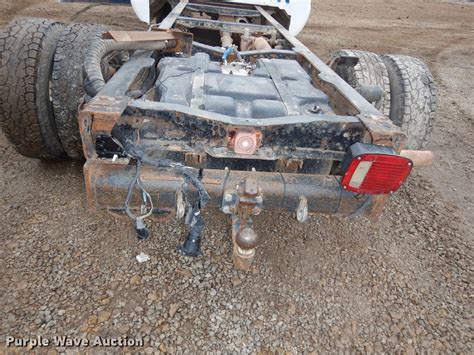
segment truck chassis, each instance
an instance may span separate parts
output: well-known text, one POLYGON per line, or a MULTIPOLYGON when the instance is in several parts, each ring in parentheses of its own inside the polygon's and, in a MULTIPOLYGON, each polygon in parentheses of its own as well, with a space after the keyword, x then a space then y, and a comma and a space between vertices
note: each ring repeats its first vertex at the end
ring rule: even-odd
MULTIPOLYGON (((378 217, 390 193, 358 193, 348 190, 342 181, 349 152, 355 149, 376 149, 383 154, 405 157, 410 167, 429 164, 433 158, 430 152, 404 150, 406 137, 402 130, 335 72, 339 65, 354 66, 359 62, 355 56, 338 56, 327 65, 289 32, 280 12, 274 8, 228 2, 210 2, 181 0, 160 24, 150 26, 149 32, 129 31, 111 31, 89 49, 85 65, 86 78, 85 88, 90 97, 79 109, 79 127, 86 161, 84 167, 87 197, 90 208, 118 213, 126 212, 134 221, 140 240, 149 237, 144 219, 154 216, 164 219, 175 216, 186 221, 191 230, 179 252, 187 256, 199 256, 204 223, 201 211, 206 207, 217 208, 232 218, 233 261, 236 267, 248 270, 255 257, 259 239, 253 228, 253 218, 264 210, 290 212, 301 222, 305 222, 310 214, 318 213, 378 217), (221 69, 226 75, 248 77, 251 70, 262 67, 273 84, 287 115, 271 117, 241 117, 208 109, 206 75, 216 63, 221 63, 221 69), (312 86, 326 95, 328 101, 327 110, 318 105, 302 113, 286 81, 298 79, 284 77, 280 68, 297 63, 312 86), (132 53, 108 81, 94 71, 106 55, 119 52, 132 53), (188 105, 179 104, 179 96, 166 101, 156 99, 156 95, 185 82, 189 76, 192 90, 188 105), (166 64, 181 71, 162 79, 166 64), (241 39, 240 51, 232 42, 241 39), (189 69, 181 69, 195 62, 197 66, 189 69), (244 42, 249 43, 248 50, 244 50, 244 42)), ((217 99, 216 106, 221 108, 225 99, 217 99)))

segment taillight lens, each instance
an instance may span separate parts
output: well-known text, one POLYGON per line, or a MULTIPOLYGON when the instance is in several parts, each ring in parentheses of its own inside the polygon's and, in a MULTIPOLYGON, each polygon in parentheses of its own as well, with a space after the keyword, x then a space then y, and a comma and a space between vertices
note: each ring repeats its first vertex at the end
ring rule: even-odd
POLYGON ((355 157, 351 160, 344 174, 341 184, 343 188, 349 191, 364 194, 368 194, 379 195, 392 193, 398 190, 408 177, 412 169, 413 163, 408 159, 397 155, 383 154, 363 154, 355 157))

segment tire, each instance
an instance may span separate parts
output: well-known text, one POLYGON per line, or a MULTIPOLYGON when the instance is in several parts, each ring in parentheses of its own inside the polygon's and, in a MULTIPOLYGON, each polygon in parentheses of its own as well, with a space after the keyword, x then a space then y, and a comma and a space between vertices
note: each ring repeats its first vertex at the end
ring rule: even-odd
POLYGON ((369 52, 354 50, 339 50, 333 54, 333 58, 344 56, 351 56, 359 58, 358 64, 354 66, 346 65, 337 65, 335 72, 352 87, 358 91, 359 91, 362 86, 378 86, 383 92, 382 98, 376 102, 372 102, 372 105, 376 107, 380 112, 388 116, 390 112, 390 102, 391 98, 390 93, 390 85, 388 71, 383 61, 379 55, 369 52))
POLYGON ((78 121, 78 113, 79 107, 85 96, 85 92, 83 88, 83 82, 84 78, 83 65, 90 43, 99 38, 107 29, 101 25, 81 24, 72 24, 64 29, 59 39, 54 60, 51 89, 55 119, 58 132, 61 141, 66 152, 70 158, 78 160, 84 159, 82 144, 78 121))
POLYGON ((426 141, 428 135, 432 128, 436 107, 436 90, 433 78, 428 68, 423 62, 416 58, 398 55, 384 55, 382 57, 387 67, 390 79, 391 91, 391 103, 390 118, 395 124, 400 127, 407 136, 406 148, 410 149, 420 149, 426 141))
POLYGON ((63 28, 62 24, 53 21, 40 19, 23 19, 12 22, 0 33, 0 126, 8 139, 19 153, 27 157, 47 160, 64 158, 65 154, 56 129, 50 95, 50 80, 56 44, 63 28))

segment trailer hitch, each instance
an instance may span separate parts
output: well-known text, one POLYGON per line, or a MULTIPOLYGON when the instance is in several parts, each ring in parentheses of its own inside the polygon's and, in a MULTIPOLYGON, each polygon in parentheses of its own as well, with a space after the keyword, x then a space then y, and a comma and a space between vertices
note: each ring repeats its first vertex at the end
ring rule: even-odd
POLYGON ((255 257, 259 240, 258 236, 254 230, 252 217, 260 214, 263 208, 263 199, 262 190, 259 186, 258 181, 251 175, 247 177, 236 187, 235 191, 227 191, 224 195, 222 209, 223 212, 232 216, 232 230, 233 256, 234 266, 239 269, 248 270, 251 266, 255 257))

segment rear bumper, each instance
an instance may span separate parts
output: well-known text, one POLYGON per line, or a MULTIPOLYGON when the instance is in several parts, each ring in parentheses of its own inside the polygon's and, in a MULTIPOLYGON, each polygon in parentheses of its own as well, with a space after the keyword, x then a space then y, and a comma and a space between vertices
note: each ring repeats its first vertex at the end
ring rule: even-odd
MULTIPOLYGON (((263 197, 263 209, 273 211, 296 212, 301 203, 302 197, 306 198, 309 213, 351 215, 372 214, 375 206, 379 205, 376 198, 372 198, 365 196, 357 196, 342 189, 334 176, 235 171, 225 170, 203 170, 203 181, 211 198, 209 207, 222 209, 224 195, 236 192, 236 187, 242 184, 246 178, 252 177, 257 183, 263 197)), ((129 165, 124 161, 112 162, 108 160, 89 159, 84 167, 88 201, 90 207, 95 210, 123 211, 128 188, 135 174, 135 167, 129 165)), ((157 208, 157 213, 171 217, 175 214, 182 198, 183 178, 174 173, 172 169, 159 169, 143 166, 141 173, 141 178, 144 186, 151 195, 157 208)), ((136 200, 132 201, 131 207, 138 207, 140 198, 136 195, 136 200)))

